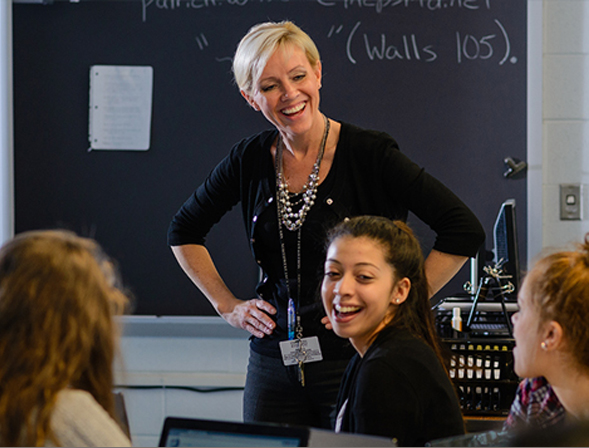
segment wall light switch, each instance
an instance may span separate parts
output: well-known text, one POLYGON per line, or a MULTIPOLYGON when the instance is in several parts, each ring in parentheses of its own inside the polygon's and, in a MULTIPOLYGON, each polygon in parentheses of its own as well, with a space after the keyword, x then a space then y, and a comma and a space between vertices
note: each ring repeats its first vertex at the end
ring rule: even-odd
POLYGON ((581 184, 560 184, 560 220, 581 220, 582 210, 581 184))

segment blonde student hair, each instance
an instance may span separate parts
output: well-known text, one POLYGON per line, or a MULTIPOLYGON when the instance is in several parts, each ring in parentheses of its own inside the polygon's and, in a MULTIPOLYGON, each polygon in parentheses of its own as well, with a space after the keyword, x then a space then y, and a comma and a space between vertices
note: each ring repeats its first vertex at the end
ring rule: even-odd
POLYGON ((531 302, 539 311, 541 321, 537 324, 552 320, 558 322, 562 328, 567 342, 567 350, 580 368, 589 373, 589 326, 587 322, 589 315, 589 234, 587 234, 583 243, 577 245, 576 250, 565 250, 552 253, 545 256, 536 263, 528 275, 531 302))

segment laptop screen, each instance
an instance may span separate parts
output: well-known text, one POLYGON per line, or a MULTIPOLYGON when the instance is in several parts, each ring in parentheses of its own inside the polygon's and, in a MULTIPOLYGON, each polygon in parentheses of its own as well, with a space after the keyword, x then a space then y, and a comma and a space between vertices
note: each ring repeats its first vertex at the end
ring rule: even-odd
POLYGON ((159 446, 170 447, 176 446, 187 447, 290 447, 307 446, 308 438, 308 432, 305 428, 266 424, 249 424, 234 422, 166 417, 160 439, 159 446))

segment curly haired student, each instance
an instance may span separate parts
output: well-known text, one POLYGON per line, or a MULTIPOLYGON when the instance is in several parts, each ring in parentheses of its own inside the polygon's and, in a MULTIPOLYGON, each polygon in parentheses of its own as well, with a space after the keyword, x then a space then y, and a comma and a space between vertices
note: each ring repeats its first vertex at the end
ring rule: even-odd
POLYGON ((112 264, 95 241, 77 236, 71 232, 56 230, 23 232, 0 247, 0 446, 130 446, 130 441, 116 422, 114 406, 112 366, 116 347, 117 329, 112 317, 125 309, 128 300, 118 287, 118 278, 112 264))

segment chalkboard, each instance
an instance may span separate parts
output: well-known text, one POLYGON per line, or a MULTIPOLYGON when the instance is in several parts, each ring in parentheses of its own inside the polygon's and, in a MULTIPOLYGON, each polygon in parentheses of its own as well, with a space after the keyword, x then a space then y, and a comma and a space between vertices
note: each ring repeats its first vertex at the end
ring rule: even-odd
MULTIPOLYGON (((180 205, 238 140, 271 126, 245 103, 232 81, 230 62, 238 41, 252 25, 262 21, 292 19, 315 39, 323 61, 322 111, 329 117, 392 134, 404 152, 455 191, 475 212, 487 230, 488 249, 493 223, 503 199, 516 198, 521 257, 526 258, 526 179, 504 177, 506 157, 526 160, 526 56, 527 2, 523 0, 151 0, 133 1, 83 0, 77 3, 55 1, 47 5, 13 4, 16 232, 30 229, 64 227, 97 239, 119 263, 124 279, 136 296, 136 314, 159 315, 207 315, 215 312, 180 269, 165 242, 168 223, 180 205), (149 151, 88 151, 88 99, 90 66, 99 64, 153 66, 153 109, 149 151)), ((258 273, 249 250, 238 207, 214 229, 208 240, 212 255, 229 286, 240 297, 252 297, 258 273)), ((413 217, 409 217, 428 251, 435 235, 413 217)), ((455 294, 469 277, 466 267, 441 294, 455 294)))

